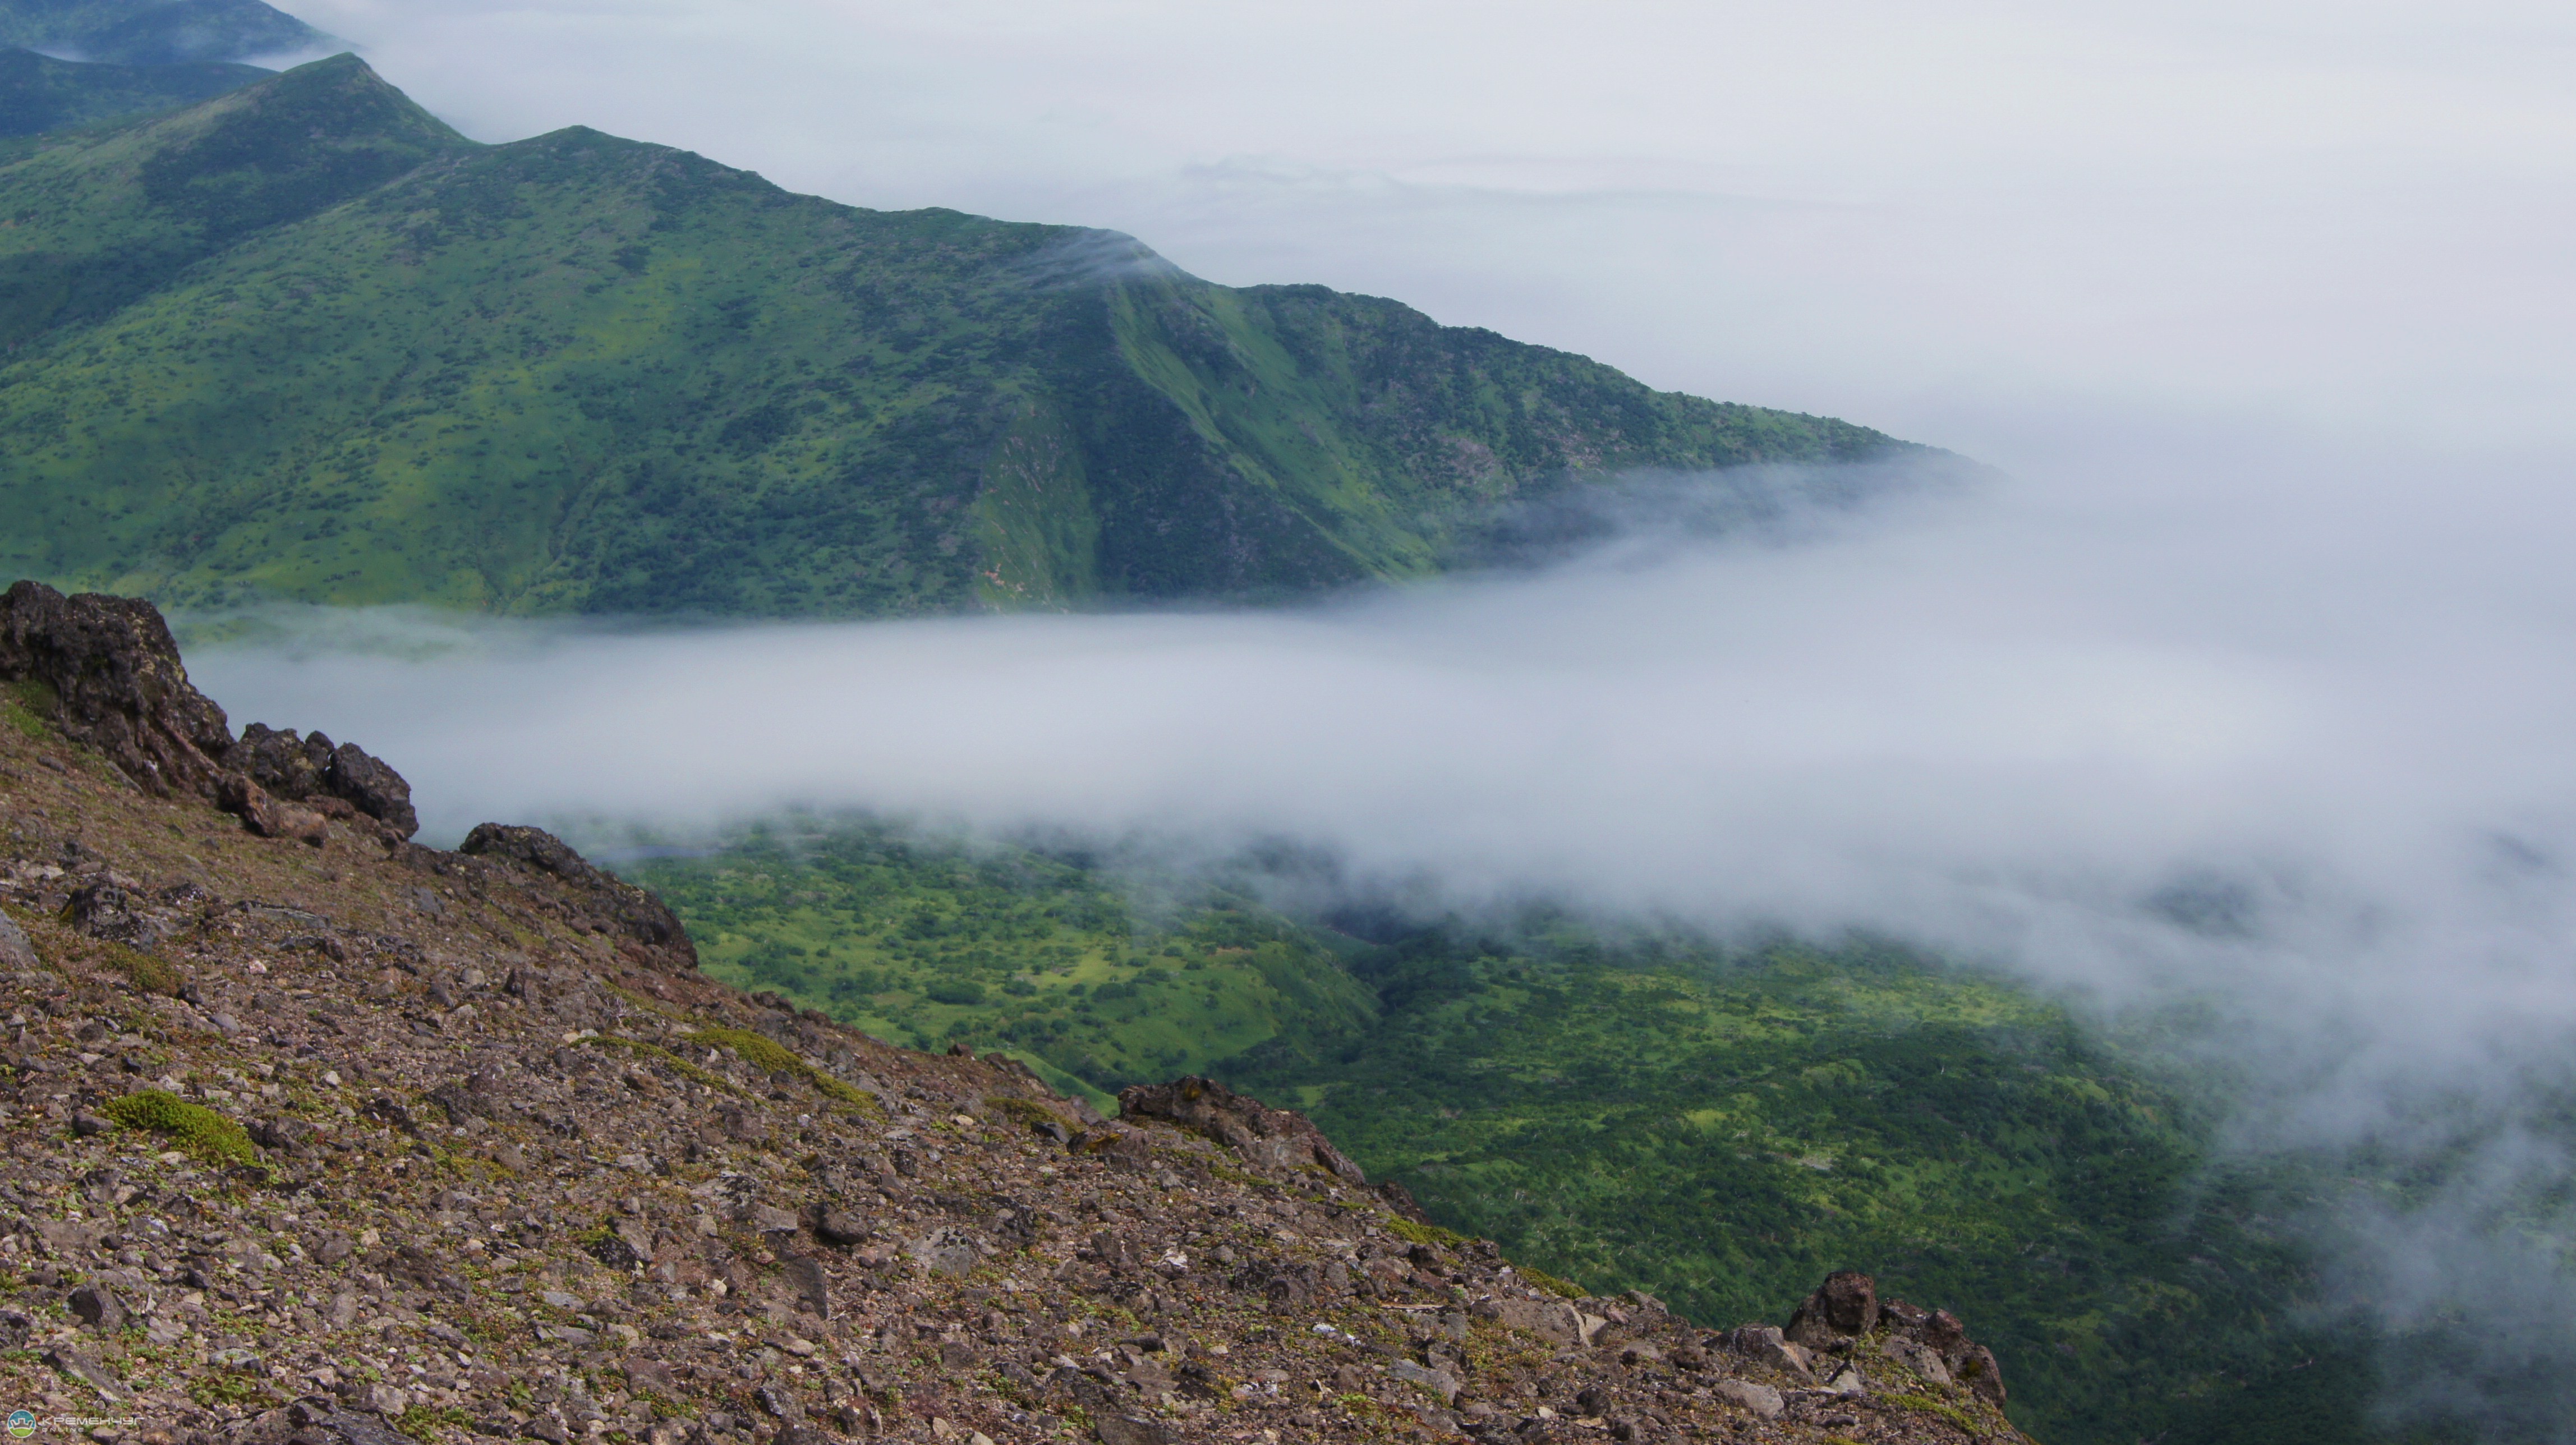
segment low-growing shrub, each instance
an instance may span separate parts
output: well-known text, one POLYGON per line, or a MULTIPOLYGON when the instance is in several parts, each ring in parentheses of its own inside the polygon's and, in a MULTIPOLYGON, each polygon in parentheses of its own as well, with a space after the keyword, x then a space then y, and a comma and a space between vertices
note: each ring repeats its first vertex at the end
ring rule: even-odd
MULTIPOLYGON (((1393 1216, 1388 1219, 1388 1228, 1400 1237, 1417 1244, 1455 1246, 1471 1243, 1469 1236, 1435 1225, 1419 1223, 1401 1216, 1393 1216)), ((1525 1269, 1521 1273, 1528 1274, 1533 1273, 1525 1269)))
POLYGON ((1534 1266, 1523 1264, 1514 1264, 1515 1271, 1530 1283, 1544 1290, 1570 1300, 1578 1300, 1587 1297, 1588 1292, 1578 1285, 1550 1274, 1534 1266))
POLYGON ((233 1163, 255 1168, 262 1167, 256 1147, 241 1125, 210 1109, 183 1100, 163 1090, 150 1089, 120 1097, 103 1106, 106 1116, 125 1126, 166 1136, 178 1147, 212 1163, 233 1163))

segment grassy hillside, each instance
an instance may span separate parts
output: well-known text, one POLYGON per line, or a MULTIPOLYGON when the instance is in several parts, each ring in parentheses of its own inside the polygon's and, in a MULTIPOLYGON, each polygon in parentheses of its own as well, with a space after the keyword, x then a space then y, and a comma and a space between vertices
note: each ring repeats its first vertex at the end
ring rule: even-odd
POLYGON ((122 130, 21 142, 0 161, 0 340, 0 508, 30 523, 0 537, 0 570, 206 607, 265 597, 353 603, 420 601, 527 613, 597 611, 856 616, 1185 596, 1263 597, 1432 571, 1459 529, 1501 504, 1615 468, 1881 457, 1902 445, 1849 424, 1656 392, 1589 360, 1434 323, 1399 304, 1308 287, 1219 288, 1178 272, 1126 237, 935 211, 878 213, 799 196, 697 156, 577 129, 492 148, 465 144, 348 56, 122 130))
POLYGON ((74 128, 197 103, 270 77, 271 72, 247 65, 212 62, 148 67, 79 63, 54 59, 26 50, 0 49, 0 137, 13 137, 74 128))
POLYGON ((327 48, 331 38, 259 0, 0 0, 0 45, 19 46, 101 62, 140 66, 161 66, 234 61, 327 48))
POLYGON ((1867 1259, 1894 1293, 1954 1301, 2003 1355, 2022 1425, 2051 1442, 2348 1442, 2375 1439, 2361 1413, 2374 1379, 2365 1343, 2299 1325, 2307 1266, 2277 1222, 2300 1204, 2301 1180, 2209 1172, 2207 1109, 2184 1082, 2091 1036, 2046 1001, 1885 948, 1727 950, 1690 937, 1610 941, 1561 919, 1535 917, 1500 933, 1429 929, 1376 945, 1280 917, 1223 890, 1118 888, 1077 859, 943 845, 873 825, 807 823, 754 833, 711 855, 628 865, 684 915, 718 978, 783 993, 899 1043, 1009 1048, 1061 1083, 1097 1090, 1199 1070, 1312 1114, 1373 1173, 1402 1179, 1438 1218, 1596 1289, 1644 1287, 1716 1323, 1782 1315, 1823 1271, 1867 1259))
MULTIPOLYGON (((190 270, 243 241, 338 205, 467 142, 387 87, 351 56, 304 67, 188 109, 108 129, 18 139, 0 153, 0 338, 13 354, 0 383, 11 395, 0 488, 18 518, 43 518, 34 456, 69 459, 67 443, 111 436, 100 424, 129 411, 135 395, 163 395, 186 384, 152 371, 148 352, 117 354, 118 340, 90 329, 178 283, 190 270)), ((186 464, 196 439, 170 431, 195 421, 169 397, 150 411, 161 420, 160 456, 118 452, 89 478, 93 509, 122 509, 121 488, 145 480, 127 468, 186 464)), ((45 523, 38 520, 0 545, 41 549, 45 523)), ((89 517, 59 516, 66 529, 98 525, 89 517)))

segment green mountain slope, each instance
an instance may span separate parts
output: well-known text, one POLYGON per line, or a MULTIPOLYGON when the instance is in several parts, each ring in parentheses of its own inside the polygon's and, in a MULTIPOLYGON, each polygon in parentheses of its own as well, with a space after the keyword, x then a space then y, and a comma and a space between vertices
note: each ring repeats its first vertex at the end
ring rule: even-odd
MULTIPOLYGON (((79 323, 96 323, 173 286, 187 269, 242 242, 365 193, 466 142, 386 87, 351 56, 302 68, 185 110, 107 130, 20 139, 0 154, 0 342, 18 355, 0 376, 0 414, 9 417, 8 451, 17 457, 43 445, 61 417, 79 416, 90 427, 121 409, 136 389, 157 387, 146 352, 111 357, 79 323)), ((123 455, 89 478, 92 490, 109 494, 126 479, 116 469, 144 459, 123 455)), ((1 493, 19 501, 21 470, 13 465, 1 493)), ((184 454, 191 439, 164 434, 163 441, 184 454)))
POLYGON ((259 0, 0 0, 0 43, 101 62, 140 66, 162 66, 230 61, 326 49, 332 38, 259 0))
POLYGON ((1821 1272, 1866 1259, 1893 1293, 1951 1301, 2002 1354, 2019 1424, 2058 1445, 2152 1440, 2310 1445, 2380 1440, 2364 1415, 2375 1377, 2369 1340, 2302 1322, 2309 1267, 2279 1223, 2301 1207, 2304 1182, 2211 1168, 2211 1110, 2189 1082, 2091 1036, 2059 1009, 2004 985, 1884 948, 1732 950, 1683 936, 1611 941, 1562 919, 1539 917, 1498 933, 1426 929, 1379 946, 1288 920, 1223 889, 1107 878, 1078 860, 942 844, 874 824, 806 821, 753 832, 706 856, 643 859, 624 866, 682 913, 717 978, 782 994, 899 1043, 1005 1049, 1098 1099, 1122 1085, 1199 1071, 1316 1117, 1371 1173, 1404 1181, 1436 1218, 1600 1291, 1644 1287, 1712 1324, 1783 1315, 1821 1272))
POLYGON ((73 128, 197 103, 270 77, 271 72, 247 65, 211 62, 149 67, 80 63, 52 59, 24 49, 0 49, 0 138, 73 128))
POLYGON ((574 129, 500 147, 467 146, 348 56, 128 129, 27 144, 0 172, 0 260, 16 352, 0 371, 0 508, 30 523, 0 538, 0 570, 206 607, 268 596, 351 603, 421 601, 522 612, 608 611, 857 616, 1182 596, 1264 597, 1433 571, 1458 530, 1496 505, 1616 468, 1876 458, 1903 445, 1847 423, 1657 393, 1583 358, 1437 324, 1396 303, 1306 287, 1221 288, 1182 274, 1124 236, 931 211, 879 213, 798 196, 693 155, 574 129))

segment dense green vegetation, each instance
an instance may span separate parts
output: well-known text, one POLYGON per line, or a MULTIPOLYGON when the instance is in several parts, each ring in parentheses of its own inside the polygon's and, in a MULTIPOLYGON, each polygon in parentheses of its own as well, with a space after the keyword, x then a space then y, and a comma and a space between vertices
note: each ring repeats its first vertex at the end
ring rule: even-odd
POLYGON ((2312 1281, 2283 1225, 2305 1198, 2300 1177, 2213 1170, 2207 1104, 2192 1087, 2018 989, 1883 945, 1727 947, 1689 936, 1620 937, 1541 913, 1499 927, 1399 929, 1377 944, 1278 915, 1225 886, 1110 876, 1084 858, 934 841, 878 824, 805 820, 759 829, 706 856, 645 859, 627 867, 682 912, 717 977, 784 994, 905 1044, 1010 1049, 1060 1084, 1094 1093, 1196 1070, 1312 1114, 1373 1173, 1403 1180, 1444 1224, 1501 1239, 1522 1257, 1599 1290, 1644 1286, 1701 1319, 1778 1318, 1827 1269, 1866 1266, 1894 1293, 1959 1309, 2006 1360, 2017 1420, 2052 1441, 2365 1441, 2373 1365, 2363 1342, 2301 1322, 2312 1281))
POLYGON ((67 129, 196 103, 269 77, 273 73, 248 65, 212 62, 145 67, 81 63, 53 59, 27 50, 0 49, 0 138, 67 129))
POLYGON ((323 49, 331 38, 259 0, 7 0, 0 4, 0 45, 23 47, 95 61, 136 66, 161 66, 235 61, 323 49))
POLYGON ((802 197, 694 155, 575 129, 492 148, 467 144, 347 56, 124 128, 19 140, 0 159, 0 425, 0 570, 204 608, 268 597, 355 603, 414 601, 506 610, 861 616, 1179 596, 1263 597, 1436 570, 1459 531, 1502 504, 1616 468, 1875 458, 1902 446, 1842 422, 1661 394, 1586 359, 1436 324, 1399 304, 1311 287, 1220 288, 1182 274, 1123 236, 941 212, 878 213, 802 197))
POLYGON ((1029 852, 941 846, 880 825, 806 823, 765 826, 711 858, 640 861, 625 870, 665 894, 687 919, 708 973, 748 989, 776 989, 880 1036, 923 1049, 964 1041, 1021 1056, 1061 1087, 1114 1110, 1113 1092, 1128 1082, 1173 1076, 1264 1044, 1300 1057, 1367 1026, 1377 1000, 1317 937, 1243 899, 1214 894, 1142 903, 1079 865, 1029 852))

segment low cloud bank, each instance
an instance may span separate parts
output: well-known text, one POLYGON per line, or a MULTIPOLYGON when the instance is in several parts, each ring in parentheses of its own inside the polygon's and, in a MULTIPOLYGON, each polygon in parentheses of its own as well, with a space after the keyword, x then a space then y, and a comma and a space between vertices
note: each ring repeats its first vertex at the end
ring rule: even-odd
MULTIPOLYGON (((244 720, 319 725, 388 757, 414 781, 433 837, 488 818, 600 817, 696 827, 790 806, 857 807, 993 829, 1069 828, 1219 852, 1279 837, 1327 850, 1352 879, 1428 880, 1459 905, 1542 892, 1723 929, 1878 930, 1995 964, 2109 1012, 2197 997, 2215 1005, 2205 1046, 2248 1081, 2237 1145, 2377 1157, 2381 1179, 2438 1159, 2445 1185, 2354 1198, 2335 1225, 2340 1287, 2400 1327, 2447 1319, 2509 1332, 2524 1375, 2576 1366, 2563 1298, 2576 1030, 2576 655, 2563 645, 2576 591, 2542 546, 2549 468, 2462 473, 2384 459, 2170 455, 2013 483, 1915 488, 1856 512, 1827 484, 1766 525, 1671 529, 1672 507, 1624 503, 1551 564, 1285 613, 1027 617, 639 632, 378 613, 269 613, 262 640, 198 650, 198 680, 244 720), (2409 500, 2367 509, 2324 505, 2336 495, 2409 500)), ((2466 1383, 2439 1408, 2509 1403, 2466 1383)), ((1734 518, 1723 481, 1694 515, 1734 518)))

